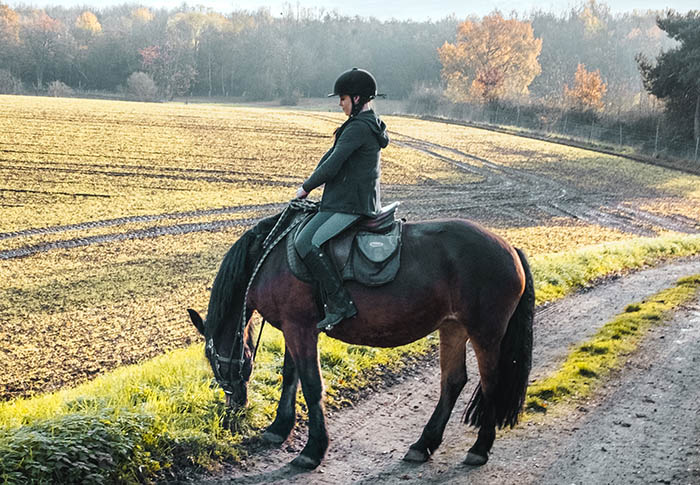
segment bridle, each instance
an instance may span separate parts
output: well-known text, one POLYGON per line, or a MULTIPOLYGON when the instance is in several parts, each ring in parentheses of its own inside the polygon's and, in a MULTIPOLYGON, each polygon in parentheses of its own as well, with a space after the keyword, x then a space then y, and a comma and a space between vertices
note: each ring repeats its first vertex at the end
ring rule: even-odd
MULTIPOLYGON (((310 201, 303 199, 293 199, 280 215, 275 225, 262 243, 264 251, 257 261, 246 288, 241 315, 229 356, 219 354, 216 350, 213 335, 208 338, 206 344, 206 354, 211 364, 216 380, 226 395, 233 395, 233 382, 239 382, 244 380, 245 352, 244 337, 245 329, 249 319, 247 312, 247 305, 248 295, 254 280, 266 259, 275 247, 296 227, 303 221, 306 217, 294 217, 299 213, 317 212, 319 206, 317 202, 310 201), (288 226, 276 234, 280 229, 288 220, 288 226)), ((254 362, 259 347, 263 329, 266 322, 263 317, 256 345, 253 350, 252 361, 254 362)))

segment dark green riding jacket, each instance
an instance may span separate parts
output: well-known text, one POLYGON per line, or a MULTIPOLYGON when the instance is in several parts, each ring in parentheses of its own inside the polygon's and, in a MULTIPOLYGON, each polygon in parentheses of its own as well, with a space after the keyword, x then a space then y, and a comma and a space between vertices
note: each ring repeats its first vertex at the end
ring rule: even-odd
POLYGON ((388 145, 389 139, 386 133, 386 124, 376 116, 373 110, 368 110, 348 119, 337 131, 334 145, 322 158, 315 170, 302 185, 303 189, 308 192, 324 184, 324 192, 321 202, 321 210, 373 216, 381 209, 380 194, 380 150, 388 145))

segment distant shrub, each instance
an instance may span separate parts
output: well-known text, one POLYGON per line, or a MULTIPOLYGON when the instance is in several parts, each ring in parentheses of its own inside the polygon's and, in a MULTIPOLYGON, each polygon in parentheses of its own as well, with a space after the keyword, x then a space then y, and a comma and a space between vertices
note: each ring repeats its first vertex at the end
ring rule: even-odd
POLYGON ((420 114, 437 114, 443 104, 445 104, 446 99, 444 95, 444 91, 439 87, 424 85, 417 85, 412 91, 407 100, 407 105, 406 109, 411 113, 420 114))
POLYGON ((135 72, 131 74, 127 80, 127 93, 133 98, 140 101, 155 101, 157 98, 158 89, 154 81, 147 73, 141 72, 135 72))
POLYGON ((23 91, 23 86, 21 80, 16 77, 9 71, 5 69, 0 69, 0 94, 21 94, 23 91))
POLYGON ((48 84, 47 92, 49 96, 56 97, 68 97, 73 96, 74 92, 72 88, 60 81, 56 80, 48 84))
POLYGON ((280 106, 297 106, 299 102, 300 97, 300 93, 296 91, 287 94, 283 96, 280 100, 280 106))

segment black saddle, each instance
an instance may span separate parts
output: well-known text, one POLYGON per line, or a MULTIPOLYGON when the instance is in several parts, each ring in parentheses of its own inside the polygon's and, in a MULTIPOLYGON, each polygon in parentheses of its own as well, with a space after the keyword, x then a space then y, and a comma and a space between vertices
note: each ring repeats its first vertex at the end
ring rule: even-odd
MULTIPOLYGON (((395 202, 383 208, 374 218, 363 218, 327 243, 324 249, 334 262, 343 279, 356 281, 367 286, 378 286, 388 283, 394 279, 400 265, 400 256, 402 220, 395 220, 395 212, 400 202, 395 202)), ((287 236, 287 258, 290 269, 297 278, 306 282, 314 282, 313 278, 298 254, 294 245, 294 240, 313 214, 309 214, 299 226, 287 236)))

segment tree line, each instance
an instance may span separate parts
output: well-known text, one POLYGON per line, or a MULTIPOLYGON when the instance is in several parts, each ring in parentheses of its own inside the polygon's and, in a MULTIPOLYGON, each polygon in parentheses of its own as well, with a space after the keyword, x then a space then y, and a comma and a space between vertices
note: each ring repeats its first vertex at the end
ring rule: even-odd
POLYGON ((560 15, 538 10, 525 15, 493 13, 482 18, 459 19, 453 16, 436 21, 380 21, 374 18, 350 17, 322 10, 288 7, 284 13, 274 17, 269 10, 219 12, 183 5, 174 10, 145 8, 131 3, 102 9, 50 7, 43 9, 21 6, 14 9, 0 3, 0 92, 45 91, 50 82, 58 82, 72 89, 114 92, 151 82, 152 96, 169 99, 175 96, 219 96, 263 100, 279 99, 292 105, 299 97, 325 96, 339 73, 355 65, 373 71, 383 92, 394 99, 406 99, 426 89, 436 90, 453 101, 538 103, 550 106, 566 106, 589 112, 650 112, 663 98, 671 108, 700 111, 692 92, 697 70, 684 69, 685 87, 679 88, 653 80, 663 74, 657 67, 670 59, 682 66, 689 53, 674 57, 667 53, 697 48, 697 15, 691 12, 684 18, 690 24, 676 28, 668 11, 637 11, 613 15, 606 3, 588 0, 560 15))

